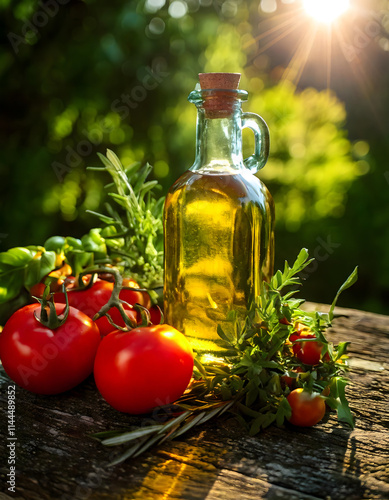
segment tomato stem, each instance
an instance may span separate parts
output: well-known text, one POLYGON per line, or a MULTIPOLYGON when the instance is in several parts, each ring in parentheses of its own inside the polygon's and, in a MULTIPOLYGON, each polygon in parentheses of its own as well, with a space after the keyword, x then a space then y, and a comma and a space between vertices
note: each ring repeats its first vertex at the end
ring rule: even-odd
MULTIPOLYGON (((108 267, 96 266, 85 269, 78 277, 82 280, 83 275, 89 274, 96 275, 104 273, 105 274, 111 274, 114 279, 114 284, 111 296, 108 301, 93 318, 94 321, 103 316, 106 316, 109 322, 116 328, 122 331, 127 331, 136 327, 137 325, 132 319, 128 317, 123 306, 124 304, 130 308, 134 308, 134 306, 119 298, 119 295, 123 287, 123 278, 118 269, 113 267, 108 267), (122 327, 114 323, 108 312, 112 307, 116 307, 118 310, 125 324, 125 328, 122 327)), ((134 290, 139 291, 139 288, 134 290)))
POLYGON ((141 324, 138 326, 145 327, 151 324, 151 321, 150 314, 147 308, 137 303, 133 307, 136 311, 140 313, 141 317, 141 324))
POLYGON ((67 319, 69 312, 69 305, 68 298, 65 285, 62 285, 62 290, 65 296, 65 308, 61 315, 58 315, 56 311, 55 304, 53 299, 53 295, 50 291, 50 285, 47 285, 43 294, 42 298, 35 297, 41 305, 40 313, 39 316, 35 310, 34 312, 34 316, 37 321, 48 328, 54 330, 58 328, 64 324, 67 319))

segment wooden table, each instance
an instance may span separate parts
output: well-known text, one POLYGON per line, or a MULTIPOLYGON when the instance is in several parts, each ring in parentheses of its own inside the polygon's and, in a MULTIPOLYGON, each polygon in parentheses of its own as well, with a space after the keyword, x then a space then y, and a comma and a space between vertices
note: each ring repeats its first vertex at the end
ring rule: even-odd
POLYGON ((314 428, 273 427, 255 437, 247 436, 230 415, 196 428, 175 441, 168 442, 138 458, 110 468, 108 464, 118 453, 117 448, 107 448, 89 437, 94 432, 125 427, 141 423, 141 419, 122 414, 110 408, 99 396, 91 379, 69 393, 53 397, 36 396, 21 389, 16 389, 16 494, 7 490, 8 459, 7 436, 7 387, 12 383, 1 370, 1 488, 0 499, 120 500, 219 499, 251 500, 255 499, 282 500, 324 499, 328 500, 389 499, 389 408, 388 397, 389 317, 347 309, 336 308, 336 313, 343 315, 334 320, 334 327, 327 335, 334 342, 349 340, 352 371, 350 375, 352 382, 347 391, 350 405, 356 416, 356 428, 352 431, 338 423, 333 413, 314 428))

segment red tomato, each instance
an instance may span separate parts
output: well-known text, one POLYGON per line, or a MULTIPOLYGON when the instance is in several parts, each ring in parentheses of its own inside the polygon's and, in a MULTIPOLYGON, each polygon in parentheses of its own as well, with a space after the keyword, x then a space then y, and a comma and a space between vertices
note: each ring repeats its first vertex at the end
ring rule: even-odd
MULTIPOLYGON (((93 321, 84 314, 73 307, 69 307, 69 314, 65 323, 54 330, 44 326, 35 318, 33 311, 40 312, 40 304, 32 304, 24 307, 15 312, 6 323, 0 337, 0 355, 5 371, 13 381, 22 387, 32 392, 40 394, 58 394, 76 386, 92 373, 95 355, 100 341, 100 334, 98 328, 93 321)), ((64 309, 63 304, 55 305, 58 314, 62 313, 64 309)))
POLYGON ((185 390, 192 376, 193 368, 193 354, 190 344, 182 334, 168 325, 156 325, 158 326, 140 327, 128 332, 114 331, 102 339, 96 357, 94 367, 94 374, 97 387, 103 397, 111 406, 120 411, 135 414, 142 414, 150 411, 155 407, 171 403, 177 400, 185 390))
POLYGON ((304 334, 306 333, 294 332, 290 337, 290 341, 294 342, 293 347, 293 351, 296 357, 303 363, 309 365, 315 365, 319 363, 321 358, 321 354, 323 349, 323 343, 319 341, 310 341, 304 342, 302 341, 296 342, 296 340, 309 339, 316 339, 316 336, 313 334, 304 334))
POLYGON ((317 393, 311 393, 301 388, 297 388, 290 393, 287 398, 292 410, 292 415, 288 421, 294 425, 304 427, 309 427, 315 425, 324 417, 326 406, 323 398, 317 393))
MULTIPOLYGON (((74 289, 70 289, 67 294, 68 296, 69 305, 72 306, 81 311, 92 319, 96 313, 106 304, 111 296, 114 284, 103 280, 99 280, 90 287, 82 290, 74 289)), ((65 303, 65 296, 62 292, 54 294, 54 299, 56 303, 65 303)))

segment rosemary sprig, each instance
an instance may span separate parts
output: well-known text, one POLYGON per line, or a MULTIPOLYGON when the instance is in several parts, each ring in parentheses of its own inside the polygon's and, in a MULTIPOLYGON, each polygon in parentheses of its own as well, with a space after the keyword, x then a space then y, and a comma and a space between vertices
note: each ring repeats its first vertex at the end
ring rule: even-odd
POLYGON ((94 438, 100 439, 103 445, 110 446, 121 445, 131 443, 131 447, 121 454, 113 461, 109 465, 113 466, 118 464, 129 458, 135 458, 152 447, 161 444, 165 441, 174 439, 182 434, 214 417, 219 416, 231 408, 235 401, 222 402, 218 401, 211 404, 204 403, 205 409, 201 409, 201 406, 195 408, 182 411, 175 417, 162 424, 153 424, 145 427, 123 432, 111 431, 94 434, 94 438))
POLYGON ((227 353, 223 362, 216 365, 202 364, 198 356, 195 360, 194 378, 185 394, 172 406, 159 408, 160 412, 175 414, 165 423, 158 423, 158 412, 154 423, 148 426, 124 431, 110 431, 93 435, 108 446, 132 444, 130 448, 118 457, 112 464, 117 464, 128 458, 135 457, 154 446, 175 438, 195 427, 228 411, 232 412, 241 424, 246 428, 250 435, 254 435, 272 424, 282 426, 291 415, 291 409, 286 396, 292 391, 283 379, 286 375, 294 380, 294 386, 317 392, 327 391, 327 395, 323 396, 330 407, 337 410, 339 420, 353 427, 354 421, 345 396, 345 387, 348 382, 344 377, 347 371, 347 341, 335 346, 328 342, 324 334, 325 330, 331 326, 335 304, 339 294, 357 280, 357 267, 340 288, 328 313, 302 311, 300 307, 304 300, 293 298, 296 290, 281 294, 287 286, 300 284, 298 275, 310 262, 307 250, 302 248, 292 268, 286 261, 283 272, 278 271, 268 284, 264 283, 260 294, 252 304, 245 317, 241 317, 235 310, 229 313, 227 326, 219 326, 218 331, 227 353), (305 365, 295 357, 289 337, 298 326, 308 328, 324 346, 321 362, 313 366, 305 365))
POLYGON ((92 170, 107 171, 114 181, 105 187, 110 189, 108 195, 115 202, 115 206, 109 203, 104 204, 108 215, 91 211, 87 211, 96 215, 105 226, 101 233, 105 239, 109 255, 113 262, 126 274, 131 275, 142 287, 150 289, 162 286, 163 278, 163 230, 162 221, 163 197, 155 197, 155 191, 159 186, 156 180, 146 181, 152 169, 148 163, 141 168, 139 162, 124 169, 119 159, 113 151, 107 150, 106 156, 98 155, 104 167, 87 167, 92 170))

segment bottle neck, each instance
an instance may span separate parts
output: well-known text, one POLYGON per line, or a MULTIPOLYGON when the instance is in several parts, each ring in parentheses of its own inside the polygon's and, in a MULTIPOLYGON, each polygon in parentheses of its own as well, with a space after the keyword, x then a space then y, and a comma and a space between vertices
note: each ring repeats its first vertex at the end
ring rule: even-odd
POLYGON ((242 151, 241 114, 241 107, 240 102, 235 102, 232 109, 224 112, 216 111, 210 111, 206 106, 198 105, 198 113, 196 139, 196 158, 191 170, 203 173, 217 174, 218 173, 230 173, 244 168, 243 164, 242 151))

